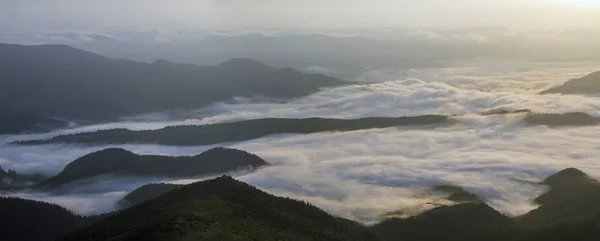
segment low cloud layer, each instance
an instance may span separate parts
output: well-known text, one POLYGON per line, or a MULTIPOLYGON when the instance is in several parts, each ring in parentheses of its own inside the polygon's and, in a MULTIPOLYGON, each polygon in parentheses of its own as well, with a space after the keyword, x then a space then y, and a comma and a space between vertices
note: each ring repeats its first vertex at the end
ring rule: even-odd
MULTIPOLYGON (((201 111, 203 116, 211 112, 211 117, 183 121, 138 123, 134 121, 93 126, 41 135, 1 136, 0 165, 27 173, 39 172, 53 174, 78 157, 107 147, 87 147, 63 145, 28 146, 6 146, 9 141, 53 136, 57 134, 119 127, 135 129, 153 129, 168 125, 185 123, 198 124, 267 117, 302 117, 315 116, 349 118, 369 116, 393 116, 437 113, 446 114, 470 114, 457 117, 457 125, 434 128, 394 128, 337 133, 326 133, 306 135, 277 135, 245 142, 225 144, 257 154, 274 165, 237 177, 242 180, 274 194, 306 200, 334 214, 368 223, 378 220, 386 212, 402 209, 409 210, 438 197, 422 196, 426 188, 438 184, 456 184, 486 198, 490 205, 507 214, 519 215, 535 207, 530 200, 545 191, 544 187, 532 184, 566 167, 577 167, 599 179, 600 169, 596 159, 600 154, 599 126, 566 128, 551 128, 543 126, 525 126, 520 120, 524 114, 481 116, 475 114, 492 108, 531 109, 536 112, 563 112, 582 111, 600 117, 600 96, 584 96, 536 95, 529 91, 507 92, 502 85, 498 90, 481 91, 479 81, 488 81, 489 85, 500 84, 506 79, 512 79, 515 86, 531 86, 530 79, 544 79, 548 81, 531 88, 558 83, 560 78, 551 78, 543 71, 535 78, 537 70, 528 71, 519 78, 517 72, 506 71, 502 76, 466 68, 435 70, 448 77, 438 79, 425 76, 372 84, 356 85, 330 89, 285 103, 258 103, 216 104, 201 111), (466 78, 462 76, 470 76, 467 85, 455 84, 453 80, 466 78)), ((159 181, 190 183, 196 179, 176 180, 126 180, 112 181, 102 179, 87 187, 72 190, 65 194, 21 193, 17 196, 44 200, 60 204, 80 213, 97 213, 113 209, 116 202, 126 193, 145 183, 159 181)), ((195 155, 213 146, 183 147, 171 147, 154 145, 116 145, 140 154, 195 155)), ((566 66, 564 77, 579 75, 583 71, 575 68, 571 73, 566 66)), ((159 115, 150 115, 154 121, 164 119, 159 115)))

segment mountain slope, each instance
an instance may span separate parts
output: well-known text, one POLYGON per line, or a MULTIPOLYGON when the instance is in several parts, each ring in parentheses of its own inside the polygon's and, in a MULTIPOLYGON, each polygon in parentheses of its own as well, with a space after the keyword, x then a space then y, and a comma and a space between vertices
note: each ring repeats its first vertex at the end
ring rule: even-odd
POLYGON ((126 208, 140 204, 144 202, 155 198, 169 192, 174 190, 183 186, 184 185, 161 183, 155 184, 148 184, 136 189, 128 194, 123 199, 119 201, 119 206, 122 208, 126 208))
POLYGON ((355 240, 368 241, 377 239, 368 229, 348 220, 334 217, 321 210, 306 203, 290 199, 273 196, 244 183, 225 176, 216 179, 187 185, 152 200, 122 211, 97 223, 65 237, 60 241, 85 241, 106 240, 119 241, 123 240, 176 241, 193 240, 197 241, 214 240, 245 240, 355 240))
POLYGON ((0 240, 7 241, 52 241, 77 229, 83 226, 83 218, 75 215, 63 208, 53 204, 16 198, 12 198, 0 197, 0 240))
POLYGON ((45 117, 23 112, 15 111, 6 107, 0 106, 0 135, 7 134, 15 134, 28 133, 43 132, 59 128, 67 127, 68 123, 64 121, 53 118, 45 117))
POLYGON ((123 149, 111 148, 92 153, 77 159, 69 164, 57 175, 41 183, 38 187, 47 188, 54 188, 70 182, 87 179, 102 175, 131 176, 168 177, 191 177, 205 175, 218 174, 238 170, 244 168, 256 168, 267 164, 264 160, 257 156, 240 150, 223 148, 215 148, 204 152, 198 155, 189 157, 177 157, 146 155, 138 155, 123 149))
POLYGON ((549 186, 550 190, 535 199, 535 202, 541 206, 517 219, 521 225, 533 227, 543 227, 552 225, 571 224, 582 222, 593 221, 600 223, 600 206, 597 205, 600 203, 600 182, 593 179, 583 172, 573 168, 569 168, 547 178, 542 184, 549 186))
POLYGON ((502 240, 510 234, 515 225, 513 221, 487 205, 482 203, 465 203, 452 206, 439 207, 414 217, 404 219, 400 218, 395 218, 383 221, 371 228, 385 240, 409 240, 430 241, 445 240, 450 241, 502 240))
POLYGON ((35 140, 18 142, 18 144, 34 145, 38 144, 59 143, 92 144, 114 144, 137 143, 149 143, 165 145, 193 146, 198 145, 208 145, 226 142, 242 141, 249 140, 275 134, 288 134, 293 133, 304 134, 333 131, 350 131, 363 129, 384 128, 398 126, 439 124, 447 121, 449 117, 438 115, 424 115, 426 116, 389 118, 383 117, 366 118, 349 120, 341 119, 317 118, 295 119, 284 119, 270 118, 197 126, 171 126, 156 130, 147 130, 135 131, 124 129, 101 130, 96 132, 75 134, 59 136, 46 140, 35 140))
POLYGON ((371 228, 385 240, 414 240, 425 241, 430 240, 485 241, 559 241, 570 240, 587 241, 600 240, 600 186, 600 182, 591 178, 581 171, 573 168, 568 168, 549 177, 541 183, 550 187, 549 191, 539 196, 535 201, 539 207, 520 217, 512 218, 506 217, 467 193, 461 187, 447 186, 434 187, 434 190, 455 194, 457 201, 466 203, 449 206, 438 207, 422 214, 408 218, 394 218, 386 220, 371 228))
POLYGON ((306 74, 290 69, 275 69, 250 59, 236 59, 217 66, 201 66, 171 63, 163 60, 148 64, 122 60, 113 60, 64 45, 49 45, 29 46, 0 44, 0 96, 5 107, 41 116, 50 116, 73 120, 102 121, 113 120, 121 116, 177 109, 196 109, 215 102, 230 100, 234 97, 268 96, 278 98, 293 98, 316 92, 321 87, 344 85, 344 81, 318 74, 306 74))
POLYGON ((550 94, 554 93, 565 94, 591 94, 600 93, 600 71, 598 71, 581 78, 575 79, 568 81, 562 85, 555 87, 551 88, 540 93, 541 94, 550 94))

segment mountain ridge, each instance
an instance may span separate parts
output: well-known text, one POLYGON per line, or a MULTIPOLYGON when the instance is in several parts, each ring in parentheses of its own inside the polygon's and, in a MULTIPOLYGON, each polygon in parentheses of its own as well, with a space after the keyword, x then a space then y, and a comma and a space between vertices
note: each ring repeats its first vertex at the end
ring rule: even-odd
POLYGON ((324 87, 340 86, 348 83, 338 79, 318 74, 307 74, 296 71, 290 71, 271 68, 255 60, 235 59, 217 66, 200 66, 159 61, 154 63, 139 63, 131 61, 115 60, 64 45, 42 45, 32 46, 0 44, 0 94, 6 107, 41 116, 51 116, 76 121, 90 121, 95 122, 112 121, 124 116, 177 109, 197 109, 216 102, 226 101, 238 97, 266 96, 276 98, 295 98, 313 93, 324 87))
POLYGON ((91 153, 77 159, 70 163, 58 174, 37 185, 38 188, 47 189, 54 189, 66 184, 105 175, 152 177, 192 177, 219 174, 233 171, 237 171, 243 168, 250 168, 254 169, 269 164, 261 158, 253 154, 241 150, 226 148, 214 148, 194 156, 171 157, 167 156, 149 155, 138 155, 125 149, 115 148, 109 148, 91 153))

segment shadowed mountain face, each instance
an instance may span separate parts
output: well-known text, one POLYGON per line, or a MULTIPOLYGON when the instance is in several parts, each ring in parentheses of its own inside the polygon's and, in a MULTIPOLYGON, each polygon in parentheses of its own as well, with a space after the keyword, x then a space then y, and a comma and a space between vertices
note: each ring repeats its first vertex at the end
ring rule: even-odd
POLYGON ((39 185, 42 188, 55 188, 73 181, 83 180, 103 175, 126 176, 171 177, 191 177, 223 173, 248 168, 256 168, 267 164, 264 160, 257 156, 240 150, 221 148, 215 148, 202 153, 196 156, 186 157, 152 156, 154 155, 138 155, 123 149, 107 149, 86 155, 70 163, 57 175, 45 181, 39 185))
POLYGON ((53 118, 44 117, 28 113, 15 111, 6 107, 0 106, 0 135, 7 134, 14 134, 29 133, 44 132, 59 128, 67 127, 68 123, 64 121, 53 118))
MULTIPOLYGON (((13 143, 23 145, 36 145, 58 143, 85 144, 96 145, 142 143, 181 146, 209 145, 228 142, 246 141, 275 134, 305 134, 325 132, 338 132, 380 128, 385 128, 407 126, 430 126, 437 127, 438 125, 455 123, 451 117, 440 115, 424 115, 412 117, 379 117, 355 119, 308 118, 304 119, 291 119, 271 118, 205 125, 171 126, 156 130, 142 130, 136 131, 125 129, 119 129, 101 130, 93 132, 62 135, 43 140, 26 140, 13 143)), ((584 113, 544 114, 532 113, 523 111, 503 112, 496 114, 515 114, 524 113, 523 122, 531 126, 544 125, 552 127, 573 126, 587 126, 600 124, 600 119, 584 113)))
POLYGON ((0 240, 5 241, 52 241, 77 229, 82 227, 84 222, 83 218, 73 214, 69 211, 57 205, 41 202, 16 198, 10 198, 0 197, 0 240))
POLYGON ((568 81, 562 85, 541 92, 541 94, 550 94, 554 93, 565 94, 593 94, 600 93, 600 71, 598 71, 581 78, 568 81))
POLYGON ((50 116, 68 119, 96 121, 113 120, 121 116, 177 109, 196 109, 215 102, 230 100, 235 97, 265 96, 279 98, 289 98, 302 96, 315 92, 321 87, 344 85, 344 81, 318 74, 305 74, 292 69, 275 69, 251 59, 235 59, 216 66, 201 66, 172 63, 162 60, 150 64, 121 60, 114 60, 63 45, 51 45, 29 46, 0 44, 0 100, 5 107, 41 116, 50 116))
POLYGON ((367 228, 348 220, 334 217, 307 203, 285 198, 273 196, 242 182, 237 181, 229 177, 221 177, 216 179, 192 184, 179 188, 152 200, 122 211, 95 224, 71 234, 60 240, 65 241, 143 240, 154 241, 196 240, 202 241, 207 240, 245 240, 353 240, 368 241, 377 239, 367 228))
POLYGON ((140 204, 144 202, 155 198, 178 188, 182 187, 184 185, 161 183, 155 184, 148 184, 136 189, 130 193, 121 200, 119 202, 119 206, 122 208, 126 208, 140 204))

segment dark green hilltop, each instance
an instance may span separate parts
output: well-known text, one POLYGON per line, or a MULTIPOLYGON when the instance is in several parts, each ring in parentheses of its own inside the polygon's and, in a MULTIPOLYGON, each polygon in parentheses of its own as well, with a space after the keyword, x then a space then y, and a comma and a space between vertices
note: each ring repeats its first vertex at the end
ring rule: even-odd
POLYGON ((255 169, 268 164, 261 158, 253 154, 240 150, 228 148, 214 148, 195 156, 182 156, 176 157, 152 155, 139 155, 123 149, 114 148, 106 149, 86 155, 75 160, 66 166, 59 174, 44 181, 37 186, 38 188, 47 189, 57 188, 69 183, 85 180, 100 176, 143 177, 180 177, 180 178, 212 175, 240 170, 255 169))
POLYGON ((101 241, 110 240, 117 241, 134 240, 157 241, 212 240, 216 241, 243 240, 340 240, 374 241, 378 239, 368 228, 354 222, 333 216, 305 202, 273 196, 242 182, 224 176, 216 179, 183 186, 149 201, 122 211, 101 221, 73 233, 59 240, 64 241, 101 241))

